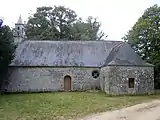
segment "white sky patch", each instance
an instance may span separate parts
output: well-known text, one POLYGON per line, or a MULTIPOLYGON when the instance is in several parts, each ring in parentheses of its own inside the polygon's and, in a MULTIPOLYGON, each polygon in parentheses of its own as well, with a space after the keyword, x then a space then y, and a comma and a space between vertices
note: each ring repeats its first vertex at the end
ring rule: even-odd
POLYGON ((145 9, 155 4, 159 4, 160 6, 160 0, 3 0, 2 2, 1 0, 0 14, 4 19, 4 24, 6 24, 10 26, 10 27, 14 27, 14 23, 17 22, 19 15, 21 14, 23 21, 27 21, 28 16, 29 18, 29 13, 33 13, 35 12, 37 7, 44 6, 64 5, 65 6, 70 8, 75 11, 78 15, 78 16, 83 18, 84 19, 85 19, 89 16, 98 17, 98 19, 102 24, 102 28, 101 28, 108 36, 107 40, 121 40, 121 39, 124 35, 134 24, 143 13, 145 9))

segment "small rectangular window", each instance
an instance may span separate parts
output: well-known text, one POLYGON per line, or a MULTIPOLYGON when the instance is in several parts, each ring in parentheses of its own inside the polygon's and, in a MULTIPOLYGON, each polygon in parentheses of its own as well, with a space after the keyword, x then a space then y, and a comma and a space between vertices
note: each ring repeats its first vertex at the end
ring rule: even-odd
POLYGON ((134 88, 134 78, 129 78, 129 88, 134 88))

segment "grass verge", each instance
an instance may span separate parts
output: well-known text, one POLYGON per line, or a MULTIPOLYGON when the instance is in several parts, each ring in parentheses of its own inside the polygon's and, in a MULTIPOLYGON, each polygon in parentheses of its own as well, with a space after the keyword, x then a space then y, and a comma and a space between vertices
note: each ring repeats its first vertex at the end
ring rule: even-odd
POLYGON ((147 96, 127 96, 111 97, 107 96, 103 93, 95 92, 92 93, 88 92, 58 92, 56 93, 44 93, 22 94, 16 94, 0 95, 0 120, 64 120, 73 118, 80 117, 93 113, 101 112, 115 109, 116 108, 120 108, 132 105, 143 102, 144 101, 160 98, 160 94, 147 96))

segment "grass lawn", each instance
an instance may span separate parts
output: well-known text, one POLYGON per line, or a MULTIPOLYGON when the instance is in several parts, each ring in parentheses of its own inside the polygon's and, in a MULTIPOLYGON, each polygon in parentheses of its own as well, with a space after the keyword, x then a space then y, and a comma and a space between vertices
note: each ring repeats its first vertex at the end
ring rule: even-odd
POLYGON ((87 92, 69 92, 71 93, 63 92, 58 92, 56 93, 43 93, 21 94, 16 94, 0 95, 0 120, 61 120, 84 116, 88 114, 100 112, 114 109, 136 104, 145 101, 153 99, 160 98, 160 95, 142 96, 125 96, 117 97, 119 96, 112 97, 108 97, 103 93, 95 92, 91 93, 87 92))

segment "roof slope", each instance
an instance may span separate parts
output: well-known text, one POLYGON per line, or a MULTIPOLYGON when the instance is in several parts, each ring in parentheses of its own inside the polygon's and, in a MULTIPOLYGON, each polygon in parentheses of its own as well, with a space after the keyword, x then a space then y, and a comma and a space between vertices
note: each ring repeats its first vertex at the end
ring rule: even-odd
POLYGON ((153 66, 153 65, 148 63, 141 59, 139 55, 134 51, 128 43, 124 42, 121 43, 114 47, 104 62, 105 63, 101 66, 112 65, 132 65, 147 66, 153 66))
POLYGON ((127 65, 133 65, 131 64, 138 65, 146 65, 146 64, 133 50, 128 44, 121 41, 24 41, 24 42, 20 44, 16 50, 15 55, 15 57, 10 65, 11 66, 77 66, 94 67, 98 67, 110 64, 127 65))
POLYGON ((16 24, 23 24, 22 20, 21 15, 20 15, 18 20, 16 24))

